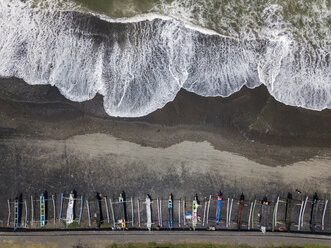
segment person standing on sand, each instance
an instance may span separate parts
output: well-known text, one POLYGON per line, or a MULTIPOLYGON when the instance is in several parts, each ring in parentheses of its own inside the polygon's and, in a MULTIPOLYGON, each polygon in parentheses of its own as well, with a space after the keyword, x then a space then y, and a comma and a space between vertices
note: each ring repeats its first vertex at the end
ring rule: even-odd
POLYGON ((261 231, 264 235, 266 232, 266 230, 268 222, 268 216, 269 202, 267 201, 267 197, 264 197, 262 201, 262 205, 261 218, 261 231))

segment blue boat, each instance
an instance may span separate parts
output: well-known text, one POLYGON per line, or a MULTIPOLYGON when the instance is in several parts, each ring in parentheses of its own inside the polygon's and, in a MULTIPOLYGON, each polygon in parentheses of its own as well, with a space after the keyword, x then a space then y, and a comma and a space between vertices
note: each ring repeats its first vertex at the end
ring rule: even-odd
POLYGON ((46 220, 45 219, 45 199, 44 194, 41 194, 40 199, 40 226, 42 229, 45 225, 46 220))
POLYGON ((168 225, 169 229, 172 229, 173 227, 173 196, 172 193, 169 197, 168 204, 169 218, 168 225))
POLYGON ((216 216, 216 225, 217 227, 220 223, 220 219, 221 207, 223 198, 222 197, 222 192, 220 191, 218 195, 217 207, 216 216))
POLYGON ((18 229, 19 223, 19 200, 17 197, 14 202, 14 230, 16 231, 18 229))

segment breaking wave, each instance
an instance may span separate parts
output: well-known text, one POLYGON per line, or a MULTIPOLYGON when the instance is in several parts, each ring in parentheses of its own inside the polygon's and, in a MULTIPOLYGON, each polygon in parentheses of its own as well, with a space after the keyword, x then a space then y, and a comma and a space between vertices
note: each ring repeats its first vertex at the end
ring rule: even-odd
POLYGON ((30 84, 48 84, 55 85, 65 97, 73 101, 84 101, 94 98, 97 93, 104 95, 104 107, 109 116, 132 117, 144 116, 172 101, 181 88, 203 96, 228 96, 238 91, 245 85, 250 88, 264 84, 275 98, 283 103, 315 110, 331 108, 330 30, 328 26, 330 15, 330 8, 325 1, 319 1, 319 5, 308 6, 312 13, 298 13, 296 18, 311 16, 311 20, 299 20, 304 26, 298 28, 288 21, 288 7, 277 4, 267 4, 260 9, 246 10, 251 7, 242 3, 240 15, 232 12, 223 6, 219 5, 220 12, 212 13, 204 4, 216 3, 216 0, 170 2, 160 1, 155 3, 147 10, 130 12, 130 16, 115 17, 108 13, 89 9, 85 6, 66 0, 1 0, 0 5, 0 77, 18 77, 30 84))

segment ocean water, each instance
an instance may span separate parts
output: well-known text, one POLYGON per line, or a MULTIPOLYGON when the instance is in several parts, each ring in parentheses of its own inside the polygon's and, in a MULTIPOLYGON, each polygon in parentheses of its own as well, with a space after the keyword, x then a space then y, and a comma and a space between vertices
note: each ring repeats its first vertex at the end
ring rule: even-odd
POLYGON ((19 77, 29 84, 48 84, 55 85, 65 97, 73 101, 85 101, 91 99, 98 93, 104 96, 104 107, 109 116, 133 117, 144 116, 172 101, 181 88, 203 96, 228 96, 238 91, 245 85, 250 88, 264 84, 274 98, 286 104, 316 110, 331 108, 331 67, 330 63, 331 41, 331 1, 324 0, 162 0, 0 0, 0 77, 19 77))

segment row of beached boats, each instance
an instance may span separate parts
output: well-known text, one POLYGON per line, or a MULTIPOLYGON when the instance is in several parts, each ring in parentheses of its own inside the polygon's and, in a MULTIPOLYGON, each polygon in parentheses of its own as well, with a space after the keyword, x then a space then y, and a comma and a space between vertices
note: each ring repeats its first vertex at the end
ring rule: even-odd
MULTIPOLYGON (((197 228, 207 228, 210 230, 214 230, 222 228, 231 228, 235 224, 238 230, 250 230, 259 228, 264 234, 270 226, 272 231, 290 231, 295 229, 300 231, 305 226, 309 226, 311 231, 321 230, 325 231, 325 217, 328 204, 328 200, 321 201, 315 193, 311 201, 307 196, 302 200, 294 200, 291 193, 285 198, 277 197, 276 201, 270 203, 265 196, 260 202, 256 199, 249 201, 245 200, 244 194, 241 194, 239 199, 229 198, 223 199, 223 195, 220 191, 216 197, 210 196, 200 203, 197 193, 194 197, 192 202, 180 199, 174 200, 172 193, 168 198, 166 205, 168 212, 167 225, 163 226, 165 222, 162 216, 165 206, 161 199, 152 200, 151 196, 148 193, 144 201, 138 199, 135 205, 132 196, 128 201, 123 191, 115 202, 97 193, 93 201, 83 200, 83 196, 77 196, 77 193, 74 191, 67 195, 61 194, 61 202, 58 218, 56 218, 55 199, 54 195, 48 198, 47 193, 40 195, 39 199, 34 199, 31 196, 31 206, 30 227, 38 223, 41 228, 44 228, 47 222, 64 222, 68 228, 74 223, 81 224, 82 214, 85 202, 86 207, 88 226, 92 226, 94 220, 98 228, 107 223, 114 229, 118 229, 141 228, 145 225, 149 231, 155 228, 166 228, 170 230, 174 228, 189 228, 193 230, 197 228), (53 219, 48 218, 47 211, 53 205, 53 219), (307 216, 308 205, 310 205, 310 219, 306 222, 307 216), (36 205, 39 205, 39 211, 35 211, 36 205), (215 215, 211 214, 211 210, 216 210, 215 215), (131 219, 128 218, 128 212, 131 212, 131 219), (79 213, 76 219, 76 208, 79 213), (105 211, 107 218, 102 217, 105 211), (93 202, 95 207, 90 207, 93 202), (246 223, 244 220, 245 216, 247 219, 246 223), (157 216, 153 211, 157 211, 157 216), (38 218, 35 218, 37 212, 38 218)), ((27 203, 21 196, 16 198, 13 203, 8 200, 8 210, 9 212, 7 225, 10 225, 11 215, 11 204, 14 203, 14 230, 18 229, 20 225, 26 228, 28 227, 28 219, 27 203), (25 208, 25 219, 21 221, 23 213, 25 208)))

